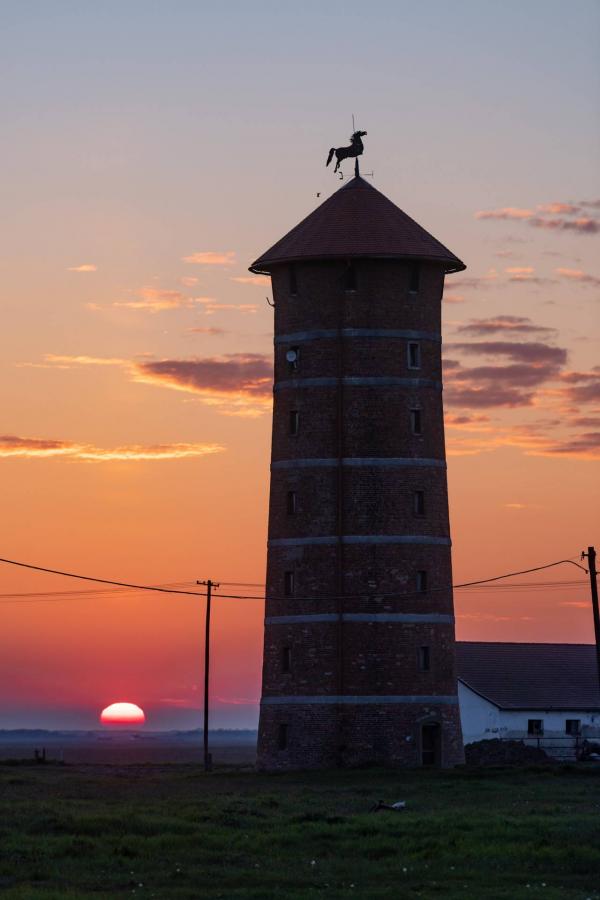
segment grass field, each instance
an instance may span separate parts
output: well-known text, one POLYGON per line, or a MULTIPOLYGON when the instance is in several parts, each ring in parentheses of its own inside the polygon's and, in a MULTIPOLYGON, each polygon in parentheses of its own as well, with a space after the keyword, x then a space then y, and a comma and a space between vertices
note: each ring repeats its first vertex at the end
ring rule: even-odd
POLYGON ((0 766, 0 894, 7 900, 53 900, 57 898, 152 897, 164 900, 191 898, 412 898, 600 898, 600 768, 570 767, 523 770, 458 770, 450 772, 361 770, 269 776, 223 768, 205 776, 196 765, 136 766, 0 766), (404 812, 369 812, 373 802, 406 800, 404 812))

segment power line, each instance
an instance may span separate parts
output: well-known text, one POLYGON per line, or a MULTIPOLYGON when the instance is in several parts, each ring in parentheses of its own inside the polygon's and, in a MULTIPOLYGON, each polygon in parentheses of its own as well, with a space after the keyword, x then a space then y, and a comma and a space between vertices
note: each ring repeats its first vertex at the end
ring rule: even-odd
MULTIPOLYGON (((4 558, 0 558, 0 562, 36 571, 129 589, 190 596, 206 596, 205 593, 155 585, 142 585, 83 575, 34 565, 4 558)), ((470 588, 498 581, 503 579, 544 570, 563 564, 572 564, 586 572, 585 568, 570 559, 563 559, 551 563, 484 579, 449 586, 455 589, 470 588)), ((339 599, 335 597, 268 597, 257 595, 242 595, 216 594, 223 599, 248 600, 272 600, 288 602, 292 599, 296 601, 307 601, 339 599)), ((422 593, 416 591, 408 593, 376 594, 382 598, 399 599, 411 597, 422 593)), ((43 600, 42 595, 37 598, 25 598, 19 601, 6 599, 1 602, 34 602, 43 600)), ((345 595, 344 599, 350 599, 362 597, 366 592, 356 595, 345 595)), ((433 588, 429 592, 449 590, 445 587, 433 588)), ((169 582, 174 585, 179 582, 169 582)), ((59 600, 55 596, 55 603, 59 600)), ((47 602, 51 598, 45 598, 47 602)))

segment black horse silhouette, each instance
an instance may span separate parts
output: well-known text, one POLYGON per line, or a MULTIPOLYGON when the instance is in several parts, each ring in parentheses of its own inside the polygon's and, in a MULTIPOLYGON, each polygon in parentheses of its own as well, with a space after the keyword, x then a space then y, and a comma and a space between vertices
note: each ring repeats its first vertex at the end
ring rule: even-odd
POLYGON ((367 135, 367 131, 355 131, 350 139, 351 143, 349 147, 331 148, 327 159, 326 166, 329 165, 334 155, 336 156, 336 164, 334 172, 338 171, 341 161, 347 158, 352 158, 357 157, 363 153, 364 147, 361 138, 367 135))

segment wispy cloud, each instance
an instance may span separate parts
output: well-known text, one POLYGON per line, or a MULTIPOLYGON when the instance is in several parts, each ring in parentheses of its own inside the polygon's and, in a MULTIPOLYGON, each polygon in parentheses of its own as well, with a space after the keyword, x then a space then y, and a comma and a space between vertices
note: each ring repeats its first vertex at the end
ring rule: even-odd
POLYGON ((229 354, 221 357, 184 359, 170 359, 136 362, 132 378, 138 382, 148 383, 194 394, 206 405, 217 407, 224 414, 254 417, 270 410, 272 401, 272 363, 270 357, 259 354, 229 354))
POLYGON ((194 286, 198 284, 199 280, 196 276, 182 276, 179 280, 181 284, 185 286, 190 287, 194 286))
POLYGON ((230 333, 223 329, 215 327, 205 326, 196 326, 188 329, 188 333, 196 333, 209 335, 214 336, 219 336, 224 335, 230 333))
POLYGON ((506 207, 490 210, 481 210, 474 213, 474 218, 482 220, 505 220, 510 219, 525 222, 532 227, 557 231, 572 231, 584 234, 594 234, 600 232, 600 221, 585 214, 585 208, 597 208, 597 201, 583 201, 576 203, 555 202, 538 204, 535 210, 516 207, 506 207))
POLYGON ((204 456, 222 452, 226 449, 217 443, 181 443, 146 445, 135 444, 118 446, 113 448, 102 448, 91 444, 79 443, 61 440, 51 440, 39 438, 28 438, 11 435, 0 435, 0 457, 25 458, 66 458, 70 460, 90 462, 161 461, 204 456))
POLYGON ((182 260, 189 264, 208 266, 230 266, 235 264, 236 260, 234 251, 226 251, 222 252, 212 251, 199 251, 183 257, 182 260))
POLYGON ((555 269, 555 272, 562 278, 582 284, 587 285, 592 285, 596 286, 600 285, 600 277, 586 273, 582 269, 577 269, 560 267, 555 269))
POLYGON ((483 336, 495 333, 518 334, 518 335, 527 334, 549 335, 555 333, 555 329, 537 325, 528 317, 509 315, 500 315, 484 319, 471 319, 469 323, 459 326, 457 332, 463 334, 477 336, 483 336))
POLYGON ((508 358, 517 362, 523 362, 535 365, 541 365, 550 364, 557 367, 566 363, 567 357, 566 349, 554 346, 541 342, 484 341, 475 342, 457 342, 446 344, 447 348, 453 351, 457 350, 470 355, 498 356, 508 358))
POLYGON ((235 282, 241 284, 255 286, 270 286, 271 282, 270 278, 268 276, 260 275, 245 275, 243 276, 235 276, 230 279, 235 282))
POLYGON ((97 271, 97 265, 89 263, 85 263, 77 266, 68 267, 67 271, 79 273, 92 273, 97 271))
POLYGON ((476 219, 492 219, 505 220, 510 219, 525 220, 534 215, 533 210, 515 207, 505 207, 499 209, 483 211, 477 211, 474 215, 476 219))
POLYGON ((177 309, 184 307, 193 307, 198 301, 188 297, 181 292, 176 290, 155 288, 153 287, 144 287, 136 291, 135 299, 124 301, 113 302, 113 306, 137 310, 142 310, 152 312, 177 309))
POLYGON ((194 302, 202 306, 203 310, 206 315, 212 315, 216 312, 223 311, 236 311, 245 314, 255 314, 258 310, 258 304, 241 304, 221 303, 213 298, 205 297, 198 297, 194 302))
POLYGON ((271 356, 259 354, 235 353, 217 357, 154 360, 141 357, 131 360, 119 358, 100 358, 82 355, 74 356, 47 354, 43 363, 27 363, 22 365, 45 368, 75 369, 84 366, 118 366, 134 382, 169 388, 195 395, 201 402, 214 407, 222 414, 250 417, 258 416, 270 410, 272 402, 272 383, 273 373, 271 356))

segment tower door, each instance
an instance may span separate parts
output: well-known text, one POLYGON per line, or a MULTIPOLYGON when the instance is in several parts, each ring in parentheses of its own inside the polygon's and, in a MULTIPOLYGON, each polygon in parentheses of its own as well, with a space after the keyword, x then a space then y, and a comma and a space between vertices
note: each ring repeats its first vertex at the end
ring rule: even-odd
POLYGON ((421 761, 423 766, 439 766, 441 763, 441 729, 439 723, 430 723, 422 725, 421 744, 421 761))

